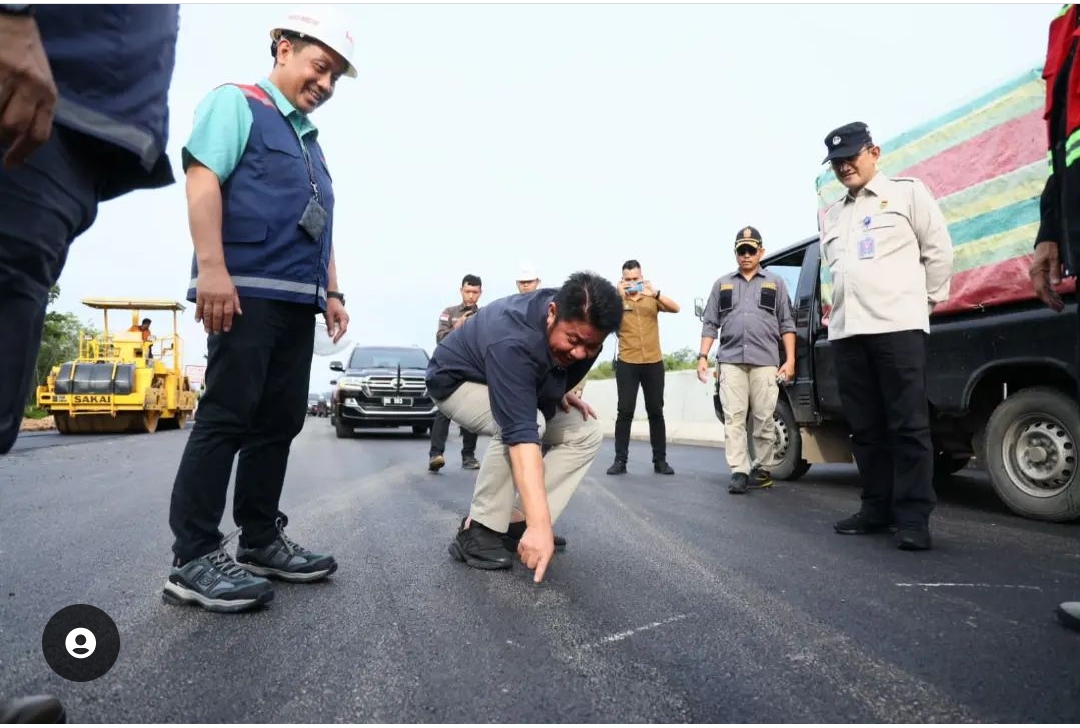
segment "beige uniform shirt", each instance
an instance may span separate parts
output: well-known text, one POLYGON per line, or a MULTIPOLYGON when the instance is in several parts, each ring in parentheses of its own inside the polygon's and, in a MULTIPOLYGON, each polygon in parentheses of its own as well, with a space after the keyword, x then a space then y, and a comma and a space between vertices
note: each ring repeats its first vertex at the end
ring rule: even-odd
POLYGON ((855 196, 847 195, 826 209, 820 243, 822 260, 829 268, 833 279, 832 308, 828 327, 830 340, 859 335, 915 330, 929 331, 929 314, 935 304, 948 299, 953 260, 952 242, 938 204, 924 183, 913 178, 889 178, 879 173, 855 196))
POLYGON ((658 313, 664 310, 658 300, 651 296, 640 295, 635 299, 624 295, 622 299, 623 305, 623 319, 618 335, 618 359, 629 364, 650 364, 662 361, 663 357, 660 342, 658 322, 658 313))

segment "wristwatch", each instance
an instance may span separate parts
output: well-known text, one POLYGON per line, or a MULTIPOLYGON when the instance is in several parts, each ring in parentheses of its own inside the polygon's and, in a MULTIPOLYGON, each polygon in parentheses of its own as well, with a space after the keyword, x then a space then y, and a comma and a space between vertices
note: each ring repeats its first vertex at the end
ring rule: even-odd
POLYGON ((33 5, 29 4, 0 4, 0 15, 27 16, 33 15, 33 5))
POLYGON ((327 299, 336 299, 340 301, 344 307, 345 304, 345 298, 343 292, 333 291, 328 291, 326 295, 327 299))
POLYGON ((659 300, 660 296, 661 295, 659 290, 658 289, 654 297, 655 299, 659 300))
POLYGON ((699 354, 698 357, 698 359, 705 359, 707 362, 708 358, 708 354, 699 354))

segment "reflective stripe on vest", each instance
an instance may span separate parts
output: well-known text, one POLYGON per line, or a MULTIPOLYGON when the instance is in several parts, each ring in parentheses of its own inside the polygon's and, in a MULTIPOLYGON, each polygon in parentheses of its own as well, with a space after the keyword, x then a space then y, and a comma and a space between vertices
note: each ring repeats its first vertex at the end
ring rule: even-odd
POLYGON ((1080 128, 1069 136, 1066 142, 1066 167, 1070 167, 1078 159, 1080 159, 1080 128))
MULTIPOLYGON (((325 299, 327 290, 323 287, 318 285, 285 281, 269 278, 246 276, 232 276, 231 279, 234 286, 255 289, 261 289, 265 291, 276 291, 294 293, 309 296, 317 296, 321 299, 325 299)), ((189 290, 195 290, 197 279, 193 277, 189 282, 189 290)))

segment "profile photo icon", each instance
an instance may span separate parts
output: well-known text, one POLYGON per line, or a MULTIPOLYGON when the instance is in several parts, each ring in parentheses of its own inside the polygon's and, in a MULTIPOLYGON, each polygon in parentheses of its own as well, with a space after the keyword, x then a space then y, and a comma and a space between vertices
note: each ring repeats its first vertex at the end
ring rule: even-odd
POLYGON ((42 653, 49 667, 59 676, 72 682, 87 682, 101 678, 114 666, 119 655, 121 643, 119 631, 111 617, 99 608, 85 604, 77 604, 62 608, 51 617, 43 630, 42 639, 42 653))
POLYGON ((65 639, 65 646, 69 654, 76 659, 84 659, 92 655, 96 649, 97 643, 94 633, 88 629, 80 627, 72 630, 68 633, 65 639))

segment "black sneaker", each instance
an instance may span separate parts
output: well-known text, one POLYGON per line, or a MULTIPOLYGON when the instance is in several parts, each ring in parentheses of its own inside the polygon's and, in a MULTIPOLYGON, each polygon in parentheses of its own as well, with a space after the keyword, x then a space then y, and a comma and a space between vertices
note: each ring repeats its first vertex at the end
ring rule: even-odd
POLYGON ((834 529, 838 534, 851 535, 864 535, 882 532, 890 529, 890 522, 886 519, 876 518, 861 511, 834 524, 834 529))
POLYGON ((274 593, 270 583, 264 578, 253 575, 238 565, 224 549, 226 543, 239 531, 224 539, 219 549, 183 564, 174 566, 163 590, 163 601, 170 604, 195 604, 209 611, 229 613, 243 611, 264 605, 273 599, 274 593))
POLYGON ((0 700, 0 724, 61 724, 66 723, 66 712, 63 706, 57 698, 47 695, 36 695, 25 697, 0 700))
POLYGON ((615 475, 626 474, 627 470, 625 460, 616 459, 606 472, 609 475, 615 475))
POLYGON ((462 460, 462 468, 468 470, 479 470, 481 466, 480 462, 475 457, 471 456, 465 456, 462 460))
POLYGON ((728 492, 732 494, 744 494, 748 491, 749 481, 747 474, 743 473, 734 473, 731 478, 728 489, 728 492))
POLYGON ((931 536, 928 530, 923 528, 906 528, 902 527, 897 529, 894 538, 897 548, 910 551, 921 550, 930 550, 932 546, 931 536))
MULTIPOLYGON (((502 536, 502 542, 505 549, 512 553, 517 553, 517 548, 520 540, 523 536, 526 529, 526 524, 523 520, 519 522, 511 522, 508 527, 507 533, 502 536)), ((565 550, 566 546, 566 539, 558 535, 554 535, 554 543, 556 552, 561 552, 565 550)))
POLYGON ((276 521, 277 535, 269 545, 253 548, 240 546, 237 550, 236 560, 241 567, 256 575, 294 582, 306 583, 320 580, 334 573, 337 568, 336 560, 331 555, 312 552, 302 547, 286 535, 284 531, 286 521, 279 517, 276 521))
POLYGON ((443 455, 439 454, 439 455, 430 456, 428 470, 433 473, 438 472, 445 464, 445 459, 443 455))
POLYGON ((658 474, 670 475, 674 475, 675 473, 674 469, 664 460, 656 460, 654 463, 654 472, 658 474))
POLYGON ((762 467, 758 466, 752 469, 749 478, 751 487, 758 488, 768 488, 772 486, 774 482, 770 472, 762 467))
POLYGON ((474 520, 467 529, 460 529, 448 549, 451 556, 473 568, 484 570, 508 569, 512 567, 512 559, 503 547, 502 534, 492 530, 474 520))

